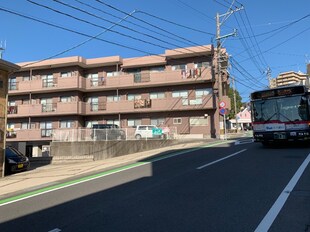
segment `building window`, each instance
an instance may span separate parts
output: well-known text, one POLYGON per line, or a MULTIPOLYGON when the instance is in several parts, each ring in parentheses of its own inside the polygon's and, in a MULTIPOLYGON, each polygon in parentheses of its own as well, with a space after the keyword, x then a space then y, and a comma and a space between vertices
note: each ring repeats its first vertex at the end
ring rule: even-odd
POLYGON ((165 124, 165 119, 163 118, 151 118, 151 123, 152 125, 161 126, 165 124))
POLYGON ((88 128, 92 128, 93 125, 97 125, 98 123, 98 121, 85 121, 85 127, 88 128))
POLYGON ((40 102, 41 102, 42 108, 42 112, 52 112, 56 110, 56 108, 53 103, 53 99, 51 98, 42 98, 40 102))
POLYGON ((88 98, 88 103, 90 103, 91 109, 91 111, 98 111, 99 109, 99 101, 98 97, 92 97, 88 98))
POLYGON ((48 75, 42 75, 43 87, 55 87, 56 83, 54 83, 54 79, 52 74, 48 75))
POLYGON ((30 101, 29 99, 22 99, 22 105, 28 105, 30 101))
POLYGON ((150 68, 150 72, 161 72, 165 71, 165 66, 158 66, 156 67, 152 67, 150 68))
POLYGON ((154 93, 150 93, 150 99, 164 99, 165 97, 165 93, 163 92, 152 92, 154 93))
POLYGON ((41 137, 51 137, 52 135, 52 122, 41 122, 40 125, 41 133, 41 137))
POLYGON ((62 120, 64 121, 60 121, 60 128, 73 128, 74 126, 74 121, 70 120, 62 120))
POLYGON ((175 98, 180 97, 184 98, 188 98, 188 91, 186 90, 182 90, 184 91, 173 91, 172 93, 172 97, 175 98))
POLYGON ((209 62, 199 62, 194 64, 195 69, 196 68, 198 68, 207 67, 205 68, 211 67, 211 62, 207 61, 209 62))
POLYGON ((120 96, 114 95, 112 96, 108 96, 107 98, 107 102, 115 102, 120 101, 120 96))
POLYGON ((193 126, 207 126, 208 124, 208 118, 202 117, 190 117, 190 125, 193 126))
POLYGON ((17 86, 16 77, 12 77, 8 79, 8 84, 9 90, 17 90, 17 86))
POLYGON ((27 122, 22 122, 21 125, 21 129, 25 129, 23 130, 28 129, 29 129, 29 123, 27 122))
POLYGON ((92 73, 94 74, 89 74, 88 73, 87 78, 90 79, 91 83, 91 86, 99 86, 99 77, 98 73, 92 73))
POLYGON ((196 97, 198 98, 202 98, 200 97, 208 95, 212 93, 212 89, 210 88, 207 88, 203 89, 196 89, 195 93, 196 91, 196 97))
POLYGON ((106 73, 107 77, 116 77, 122 74, 120 73, 122 72, 114 71, 112 72, 108 72, 106 73))
POLYGON ((173 118, 173 124, 182 124, 182 118, 173 118))
POLYGON ((128 94, 127 96, 127 100, 131 101, 136 100, 140 100, 141 99, 141 95, 139 94, 128 94))
POLYGON ((30 80, 30 76, 23 76, 22 79, 24 81, 29 81, 30 80))
POLYGON ((9 100, 8 102, 8 106, 16 106, 16 102, 14 101, 9 100))
POLYGON ((67 102, 71 102, 72 101, 72 97, 68 96, 61 96, 60 98, 60 102, 64 102, 62 103, 67 102))
POLYGON ((120 128, 120 121, 117 119, 108 119, 110 120, 106 120, 107 124, 114 124, 119 126, 120 128))
POLYGON ((70 77, 74 76, 72 75, 74 74, 70 71, 68 72, 61 72, 60 76, 63 78, 70 77))
POLYGON ((130 127, 135 127, 133 126, 141 125, 142 124, 142 120, 140 119, 128 119, 127 121, 127 125, 130 127))
POLYGON ((182 70, 187 70, 187 64, 180 64, 178 65, 173 65, 172 68, 173 71, 182 70))

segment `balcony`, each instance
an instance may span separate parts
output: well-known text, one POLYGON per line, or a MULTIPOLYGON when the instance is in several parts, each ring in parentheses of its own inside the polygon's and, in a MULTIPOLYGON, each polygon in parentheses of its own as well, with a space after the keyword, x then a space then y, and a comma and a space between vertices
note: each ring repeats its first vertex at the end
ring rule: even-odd
POLYGON ((187 84, 201 82, 212 81, 212 77, 211 68, 205 68, 198 70, 200 71, 192 69, 193 73, 189 72, 182 73, 181 70, 176 71, 154 72, 144 72, 132 74, 125 74, 113 77, 108 77, 106 80, 106 88, 126 88, 135 87, 142 86, 140 87, 153 86, 164 86, 168 84, 182 84, 189 83, 187 84))
POLYGON ((41 79, 22 81, 11 83, 9 86, 9 94, 14 95, 26 93, 55 92, 71 90, 78 90, 91 91, 103 89, 117 89, 115 88, 123 89, 137 87, 160 86, 164 86, 168 84, 187 84, 201 82, 212 81, 212 77, 211 68, 203 68, 199 69, 193 69, 185 72, 180 70, 175 71, 153 72, 144 72, 132 74, 121 74, 117 76, 111 77, 100 78, 97 80, 88 79, 81 76, 62 77, 58 76, 50 79, 41 79))
POLYGON ((8 114, 8 118, 24 117, 34 116, 59 115, 69 115, 84 114, 85 112, 85 103, 81 102, 56 102, 58 103, 42 104, 30 104, 14 106, 14 110, 11 112, 17 112, 15 113, 10 113, 8 114))
POLYGON ((177 97, 179 98, 155 99, 144 99, 132 101, 125 100, 114 102, 91 103, 81 102, 61 102, 46 104, 42 104, 20 105, 16 106, 18 114, 8 114, 8 118, 16 118, 36 116, 38 117, 47 116, 80 115, 93 115, 110 114, 140 112, 149 112, 172 111, 192 110, 201 109, 215 109, 216 103, 214 103, 214 97, 210 94, 201 98, 193 99, 177 97))
POLYGON ((48 140, 46 141, 52 140, 52 129, 17 129, 14 131, 15 135, 14 137, 7 136, 7 141, 29 141, 29 139, 30 137, 32 141, 37 141, 48 140))
POLYGON ((85 89, 85 79, 80 76, 74 76, 70 77, 65 77, 67 78, 59 77, 48 80, 38 79, 34 80, 20 81, 13 84, 9 89, 9 94, 13 95, 32 92, 32 93, 39 92, 51 92, 67 90, 74 90, 79 89, 84 87, 85 89))
MULTIPOLYGON (((107 108, 106 113, 112 114, 113 113, 147 112, 173 111, 193 110, 200 109, 214 109, 213 95, 208 95, 198 99, 176 98, 164 99, 147 99, 141 108, 141 104, 137 105, 137 101, 128 101, 128 100, 116 102, 107 102, 107 108)), ((86 113, 87 115, 87 110, 86 113)))

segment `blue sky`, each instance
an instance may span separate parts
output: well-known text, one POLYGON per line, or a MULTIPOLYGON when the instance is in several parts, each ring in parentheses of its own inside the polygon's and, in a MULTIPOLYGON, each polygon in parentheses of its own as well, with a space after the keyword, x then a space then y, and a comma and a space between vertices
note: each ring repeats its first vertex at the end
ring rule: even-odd
POLYGON ((0 0, 0 20, 1 24, 0 41, 6 41, 6 49, 3 54, 4 59, 15 63, 20 62, 41 60, 50 57, 82 56, 86 58, 92 58, 119 55, 123 57, 131 57, 144 56, 150 54, 161 54, 167 49, 215 43, 216 24, 215 19, 216 13, 225 14, 230 6, 234 9, 243 6, 242 10, 235 12, 222 23, 221 30, 222 36, 232 33, 237 28, 237 36, 232 36, 222 40, 222 44, 231 56, 231 66, 229 71, 236 80, 236 86, 244 101, 249 101, 249 94, 255 90, 264 88, 268 85, 267 78, 268 66, 271 70, 271 76, 276 77, 279 73, 289 71, 297 71, 306 72, 306 64, 310 59, 310 9, 309 0, 297 0, 293 1, 273 0, 248 1, 244 0, 235 1, 232 6, 232 0, 122 0, 115 1, 109 0, 49 0, 42 1, 36 0, 26 0, 10 1, 0 0), (61 2, 76 7, 84 12, 65 6, 61 2), (102 32, 98 40, 87 37, 97 35, 102 32), (113 32, 104 30, 112 26, 113 32), (126 18, 125 13, 133 15, 126 18), (31 17, 36 21, 21 16, 31 17))

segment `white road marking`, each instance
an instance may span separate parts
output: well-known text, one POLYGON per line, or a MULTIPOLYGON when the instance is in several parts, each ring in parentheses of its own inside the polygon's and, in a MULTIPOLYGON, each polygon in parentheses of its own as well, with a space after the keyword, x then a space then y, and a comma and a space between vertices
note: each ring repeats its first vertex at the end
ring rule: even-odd
POLYGON ((242 150, 241 150, 225 157, 214 161, 212 162, 199 167, 196 169, 201 169, 212 165, 219 162, 232 157, 247 150, 248 149, 244 149, 242 150))
POLYGON ((62 230, 58 228, 56 228, 47 232, 60 232, 62 230))
POLYGON ((290 194, 293 190, 298 181, 307 167, 310 161, 310 155, 309 153, 307 157, 304 161, 285 188, 271 208, 265 216, 256 229, 255 232, 264 232, 269 230, 272 224, 283 207, 290 194))
POLYGON ((254 142, 254 139, 244 139, 242 140, 237 140, 235 143, 235 145, 239 145, 243 144, 252 143, 254 142))

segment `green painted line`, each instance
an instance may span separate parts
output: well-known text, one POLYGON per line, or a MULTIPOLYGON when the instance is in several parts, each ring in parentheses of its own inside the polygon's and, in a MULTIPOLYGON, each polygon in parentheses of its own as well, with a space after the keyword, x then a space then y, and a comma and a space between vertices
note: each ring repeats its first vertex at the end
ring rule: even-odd
POLYGON ((17 201, 28 198, 55 190, 59 189, 80 183, 88 181, 94 179, 102 177, 122 171, 154 162, 164 159, 183 154, 198 150, 209 147, 211 147, 223 144, 230 143, 231 141, 227 141, 216 142, 210 143, 206 145, 202 145, 202 146, 178 152, 174 152, 163 156, 150 159, 148 161, 144 162, 138 162, 110 170, 99 173, 93 175, 87 176, 74 180, 58 184, 32 191, 22 194, 4 199, 0 200, 0 206, 7 204, 11 202, 17 201))
POLYGON ((40 189, 15 196, 0 200, 0 206, 6 203, 19 200, 44 193, 47 192, 58 189, 73 185, 90 180, 98 178, 105 176, 122 171, 143 165, 149 163, 147 162, 138 162, 136 163, 124 166, 110 170, 92 175, 84 177, 74 180, 59 184, 58 184, 40 189))

